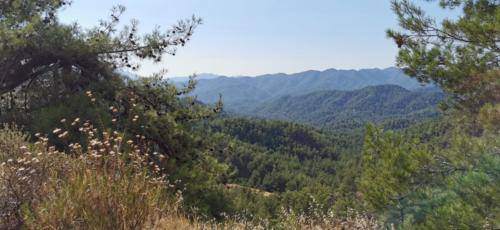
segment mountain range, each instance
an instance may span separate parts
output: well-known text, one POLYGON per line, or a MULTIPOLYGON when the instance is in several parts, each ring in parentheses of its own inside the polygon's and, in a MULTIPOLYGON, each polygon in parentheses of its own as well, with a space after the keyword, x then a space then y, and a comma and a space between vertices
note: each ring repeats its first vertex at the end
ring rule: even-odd
MULTIPOLYGON (((193 94, 197 96, 199 100, 205 103, 215 103, 219 98, 219 94, 222 95, 225 105, 229 108, 233 108, 238 109, 245 106, 246 103, 254 104, 270 99, 288 95, 302 95, 318 91, 333 90, 354 90, 369 86, 389 84, 397 85, 410 90, 420 88, 423 86, 414 79, 408 77, 398 68, 391 67, 384 69, 377 69, 345 70, 329 69, 322 71, 311 70, 293 74, 286 74, 282 73, 261 75, 253 77, 244 77, 246 76, 234 77, 221 76, 210 74, 201 74, 198 78, 198 84, 193 94)), ((173 78, 172 81, 179 85, 184 84, 188 78, 173 78)))
MULTIPOLYGON (((367 122, 382 122, 391 121, 393 126, 405 126, 416 121, 437 115, 437 104, 445 96, 439 89, 431 85, 424 86, 414 79, 407 76, 400 69, 392 67, 384 69, 341 70, 333 69, 318 71, 313 70, 292 74, 279 73, 262 75, 253 77, 230 77, 211 74, 202 74, 198 76, 198 82, 197 86, 192 94, 200 101, 208 104, 217 102, 221 95, 224 105, 224 109, 232 114, 271 119, 292 121, 309 124, 321 128, 351 128, 361 126, 367 122)), ((180 78, 169 79, 175 84, 181 86, 187 82, 188 78, 180 78)))

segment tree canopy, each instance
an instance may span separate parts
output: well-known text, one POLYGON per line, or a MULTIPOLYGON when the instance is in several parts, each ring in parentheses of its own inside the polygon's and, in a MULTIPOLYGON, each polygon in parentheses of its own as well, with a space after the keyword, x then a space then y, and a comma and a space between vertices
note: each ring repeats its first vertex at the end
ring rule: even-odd
POLYGON ((398 18, 400 28, 395 30, 388 30, 387 35, 394 40, 400 49, 397 60, 398 65, 404 69, 406 73, 422 82, 434 82, 453 96, 454 106, 467 111, 477 112, 483 104, 500 101, 500 64, 499 60, 500 50, 500 9, 498 0, 440 0, 439 4, 445 10, 461 10, 462 14, 455 19, 445 19, 439 22, 429 15, 414 3, 408 0, 398 0, 392 2, 392 7, 398 18))
POLYGON ((129 68, 135 70, 139 65, 133 61, 148 59, 158 63, 166 53, 174 55, 178 46, 183 46, 191 37, 197 25, 201 24, 201 19, 194 17, 180 21, 169 29, 160 30, 159 27, 150 33, 138 34, 138 24, 136 20, 132 20, 129 24, 118 30, 121 15, 125 10, 125 6, 117 6, 112 9, 109 18, 93 28, 83 29, 77 24, 62 24, 57 17, 57 12, 72 2, 65 0, 46 0, 36 1, 14 0, 5 0, 0 3, 0 94, 23 87, 31 87, 34 81, 49 77, 60 78, 72 88, 81 88, 93 81, 109 78, 117 68, 129 68))

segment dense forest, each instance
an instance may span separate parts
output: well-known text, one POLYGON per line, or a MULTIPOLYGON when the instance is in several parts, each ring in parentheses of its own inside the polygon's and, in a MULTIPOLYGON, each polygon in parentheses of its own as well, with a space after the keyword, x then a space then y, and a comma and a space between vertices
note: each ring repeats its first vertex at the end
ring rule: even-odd
MULTIPOLYGON (((438 1, 442 9, 461 9, 462 15, 455 20, 436 21, 410 1, 393 1, 392 5, 400 27, 386 32, 398 47, 397 65, 410 80, 411 85, 430 84, 430 87, 409 89, 384 83, 374 86, 369 81, 343 90, 329 88, 293 95, 286 93, 270 96, 243 115, 226 110, 224 94, 209 102, 200 101, 196 94, 197 80, 195 76, 180 84, 165 79, 165 70, 148 77, 132 78, 123 73, 137 70, 141 61, 160 63, 166 55, 173 55, 189 42, 202 20, 196 16, 180 21, 168 29, 141 33, 135 21, 122 27, 121 16, 125 9, 122 5, 113 8, 109 17, 93 28, 82 28, 76 24, 63 24, 58 17, 60 10, 72 6, 68 0, 0 0, 0 122, 4 125, 0 130, 0 229, 219 229, 500 229, 500 91, 499 44, 500 7, 496 0, 438 1)), ((391 68, 394 80, 403 76, 399 69, 391 68)), ((296 85, 308 78, 304 76, 289 82, 296 85)), ((286 77, 266 76, 272 79, 286 82, 286 77)), ((268 81, 265 76, 244 81, 268 81)), ((285 90, 290 90, 285 84, 277 83, 285 90)))
POLYGON ((381 85, 377 86, 372 86, 352 91, 320 91, 304 95, 296 96, 286 96, 264 103, 244 114, 270 119, 285 120, 299 122, 307 124, 323 129, 353 129, 362 127, 368 122, 388 124, 392 128, 404 128, 410 125, 426 119, 438 116, 437 104, 445 97, 439 90, 431 89, 424 89, 416 91, 410 91, 398 86, 390 85, 381 85))

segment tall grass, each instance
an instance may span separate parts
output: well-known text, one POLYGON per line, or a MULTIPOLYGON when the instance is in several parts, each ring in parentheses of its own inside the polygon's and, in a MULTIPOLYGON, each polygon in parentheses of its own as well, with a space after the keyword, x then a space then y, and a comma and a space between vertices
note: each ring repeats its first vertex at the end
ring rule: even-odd
MULTIPOLYGON (((128 140, 124 141, 119 133, 104 133, 96 135, 97 130, 88 122, 84 122, 79 130, 86 136, 88 141, 85 145, 78 143, 71 143, 66 146, 69 151, 64 153, 49 145, 46 137, 39 134, 36 143, 29 143, 25 135, 15 129, 3 128, 0 132, 0 159, 4 160, 1 167, 0 186, 1 228, 24 227, 35 229, 42 227, 48 228, 109 229, 137 229, 146 226, 162 216, 168 206, 167 188, 165 178, 157 174, 159 166, 151 162, 160 161, 161 157, 148 153, 145 147, 128 140), (87 146, 84 150, 82 146, 87 146)), ((59 138, 67 138, 67 131, 56 129, 59 138)))

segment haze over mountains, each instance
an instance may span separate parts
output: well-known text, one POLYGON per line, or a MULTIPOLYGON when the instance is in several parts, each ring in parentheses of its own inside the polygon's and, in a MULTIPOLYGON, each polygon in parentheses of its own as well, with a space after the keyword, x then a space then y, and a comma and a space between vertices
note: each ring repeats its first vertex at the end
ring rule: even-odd
MULTIPOLYGON (((367 122, 382 122, 390 120, 398 126, 402 125, 437 115, 436 105, 444 97, 440 90, 431 86, 423 86, 414 79, 407 76, 398 68, 391 67, 384 69, 338 70, 334 69, 328 69, 324 71, 308 71, 292 74, 270 74, 253 77, 229 77, 210 74, 202 74, 198 76, 198 83, 193 93, 202 103, 214 103, 218 101, 221 94, 225 109, 229 113, 262 118, 292 121, 309 124, 321 128, 351 128, 361 126, 367 122)), ((179 85, 185 84, 189 78, 174 78, 169 81, 179 85)))
MULTIPOLYGON (((240 108, 244 102, 252 104, 261 102, 270 99, 288 95, 302 95, 317 91, 334 90, 342 90, 346 91, 360 89, 367 86, 371 86, 389 84, 397 85, 410 90, 420 88, 421 84, 405 75, 400 69, 392 67, 391 68, 381 69, 345 70, 328 69, 324 71, 316 71, 312 70, 293 74, 287 74, 281 73, 273 74, 269 74, 253 77, 231 77, 202 74, 198 79, 199 81, 194 93, 200 101, 207 103, 215 103, 219 98, 219 94, 222 94, 225 105, 231 108, 240 108)), ((185 82, 188 78, 174 78, 173 82, 185 82)))

